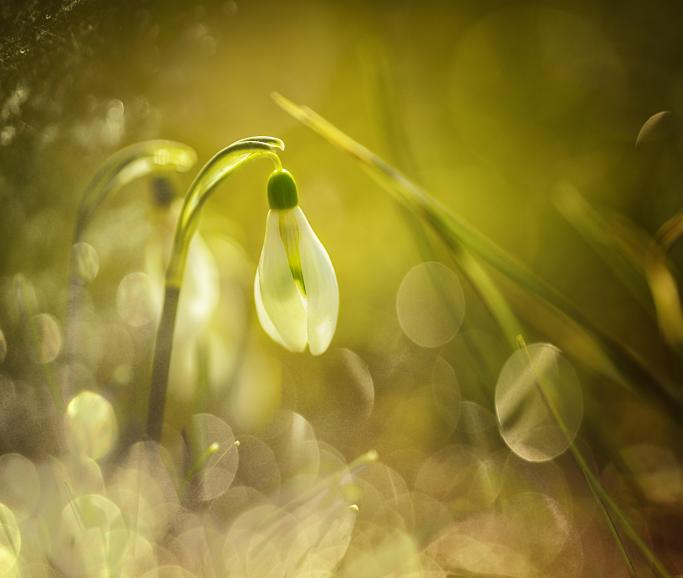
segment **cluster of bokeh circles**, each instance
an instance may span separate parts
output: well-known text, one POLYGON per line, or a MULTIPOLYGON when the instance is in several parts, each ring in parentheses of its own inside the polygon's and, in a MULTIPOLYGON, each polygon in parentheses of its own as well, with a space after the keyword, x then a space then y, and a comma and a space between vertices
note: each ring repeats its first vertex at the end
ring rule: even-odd
POLYGON ((0 578, 384 578, 642 578, 683 576, 683 463, 679 410, 668 398, 680 398, 683 321, 680 304, 683 74, 680 69, 680 9, 675 2, 542 2, 241 2, 234 0, 187 2, 61 0, 2 3, 0 119, 0 578), (291 354, 270 341, 257 322, 252 288, 268 205, 260 166, 234 172, 206 207, 190 250, 177 316, 161 440, 146 439, 147 404, 164 284, 181 198, 196 171, 183 144, 176 167, 148 174, 140 164, 112 174, 118 193, 78 206, 78 191, 96 191, 102 161, 150 138, 173 138, 191 144, 203 161, 230 140, 263 131, 288 141, 282 157, 301 185, 301 204, 334 263, 340 290, 339 318, 332 346, 320 357, 291 354), (421 193, 483 240, 504 248, 493 261, 429 210, 395 212, 386 194, 421 193), (318 140, 271 101, 271 90, 308 106, 332 121, 328 131, 354 161, 318 140), (511 278, 517 263, 571 306, 555 308, 536 288, 511 278), (373 167, 344 133, 376 150, 386 162, 373 167), (497 300, 513 320, 514 332, 502 324, 497 300), (666 253, 648 255, 664 231, 666 253))
MULTIPOLYGON (((243 300, 220 300, 219 258, 246 276, 249 270, 239 249, 222 237, 215 245, 196 239, 179 321, 170 400, 172 409, 161 442, 137 441, 130 432, 135 420, 130 385, 138 380, 158 316, 160 272, 152 267, 122 275, 109 312, 99 312, 87 298, 84 312, 62 325, 56 316, 39 311, 40 291, 21 275, 7 281, 4 292, 11 336, 31 355, 32 370, 16 379, 2 372, 1 420, 5 443, 23 449, 0 455, 0 575, 15 578, 34 576, 213 577, 338 577, 557 576, 624 576, 628 575, 596 502, 566 450, 575 445, 583 414, 583 394, 576 372, 560 350, 548 343, 526 344, 511 354, 492 337, 462 330, 466 297, 456 272, 439 262, 421 262, 407 271, 396 291, 395 312, 403 337, 385 349, 392 354, 371 363, 349 348, 336 348, 295 376, 252 339, 240 346, 243 300), (389 379, 397 391, 389 400, 377 399, 376 382, 389 379), (495 383, 486 389, 479 386, 490 368, 496 368, 495 383), (349 448, 364 448, 355 459, 347 457, 349 448), (301 412, 316 406, 309 422, 301 412), (36 441, 40 428, 50 441, 36 441), (472 388, 490 395, 475 399, 472 388), (236 373, 228 392, 220 389, 236 373)), ((680 504, 683 494, 683 474, 672 451, 642 444, 621 451, 646 499, 662 504, 680 504)), ((85 287, 97 277, 100 259, 94 246, 82 241, 75 247, 77 270, 85 287)), ((647 536, 647 523, 633 510, 637 527, 647 536)), ((605 475, 619 488, 620 475, 609 467, 605 475)), ((1 341, 3 362, 11 348, 3 332, 1 341)), ((649 575, 646 565, 638 564, 639 575, 649 575)))

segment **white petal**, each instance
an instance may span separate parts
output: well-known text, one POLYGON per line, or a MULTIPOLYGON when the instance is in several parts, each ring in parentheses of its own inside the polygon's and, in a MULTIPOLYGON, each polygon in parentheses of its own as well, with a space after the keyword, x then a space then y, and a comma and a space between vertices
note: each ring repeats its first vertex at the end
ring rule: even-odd
POLYGON ((264 330, 272 339, 283 347, 287 348, 279 333, 267 313, 263 304, 263 300, 261 295, 260 278, 258 268, 257 269, 254 281, 254 294, 257 316, 261 325, 264 330))
POLYGON ((299 229, 300 240, 299 245, 303 277, 306 290, 308 309, 308 335, 309 349, 313 355, 321 355, 328 347, 334 334, 337 322, 339 305, 339 291, 335 272, 327 252, 313 231, 301 209, 297 207, 294 209, 299 229))
MULTIPOLYGON (((268 318, 280 337, 280 342, 289 350, 299 352, 304 350, 307 342, 307 329, 306 304, 298 288, 291 272, 279 229, 280 211, 269 211, 267 219, 265 238, 260 260, 258 282, 260 289, 260 300, 263 307, 264 318, 268 318)), ((271 334, 264 324, 264 329, 271 334)))

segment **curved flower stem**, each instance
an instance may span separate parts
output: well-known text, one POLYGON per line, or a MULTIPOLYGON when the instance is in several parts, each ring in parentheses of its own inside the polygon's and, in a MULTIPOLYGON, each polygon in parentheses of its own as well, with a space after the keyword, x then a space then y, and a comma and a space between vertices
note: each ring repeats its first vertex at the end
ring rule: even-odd
POLYGON ((179 142, 164 140, 150 140, 131 145, 122 149, 110 157, 85 188, 79 207, 74 232, 74 242, 79 241, 98 207, 112 194, 134 180, 158 172, 178 171, 184 172, 190 169, 196 161, 196 154, 193 149, 179 142))
POLYGON ((172 251, 166 273, 165 291, 160 322, 157 331, 148 404, 148 415, 145 434, 149 439, 159 440, 162 428, 176 316, 182 283, 191 241, 196 231, 202 207, 220 182, 246 163, 259 158, 269 158, 278 170, 282 166, 276 150, 284 150, 284 144, 280 139, 266 136, 257 136, 236 141, 216 154, 200 171, 192 183, 185 197, 176 228, 172 251))
MULTIPOLYGON (((105 200, 136 179, 157 173, 172 172, 186 172, 196 163, 196 154, 193 149, 183 143, 167 140, 150 140, 137 143, 124 148, 112 155, 98 171, 84 189, 79 206, 73 233, 72 247, 82 240, 83 236, 95 213, 105 200)), ((73 360, 77 348, 75 327, 85 284, 79 273, 77 265, 77 256, 72 250, 69 261, 66 336, 66 350, 69 361, 73 360)))

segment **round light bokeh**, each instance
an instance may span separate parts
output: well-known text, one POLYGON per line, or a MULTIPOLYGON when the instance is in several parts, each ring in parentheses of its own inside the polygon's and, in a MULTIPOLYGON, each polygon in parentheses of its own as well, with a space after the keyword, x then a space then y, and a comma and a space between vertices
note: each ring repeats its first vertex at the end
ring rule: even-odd
POLYGON ((27 518, 32 514, 40 497, 40 480, 35 466, 28 458, 16 453, 9 453, 0 456, 0 502, 8 505, 20 520, 27 518))
POLYGON ((7 355, 8 348, 6 338, 4 333, 1 328, 0 331, 0 364, 3 363, 7 355))
POLYGON ((29 329, 30 333, 30 337, 33 343, 33 354, 36 361, 40 363, 48 363, 54 361, 60 353, 62 346, 62 333, 58 322, 53 316, 45 313, 42 313, 34 316, 31 320, 29 329))
POLYGON ((113 449, 118 437, 118 427, 116 417, 112 406, 109 401, 100 395, 91 391, 85 391, 80 393, 71 400, 67 406, 64 420, 66 440, 69 446, 74 453, 87 456, 95 460, 103 458, 113 449))
POLYGON ((88 243, 82 241, 73 245, 71 251, 71 258, 73 273, 82 281, 86 283, 93 281, 99 272, 100 264, 98 253, 94 247, 88 243))
POLYGON ((510 356, 500 372, 495 391, 495 404, 501 435, 512 451, 525 460, 539 462, 553 459, 566 451, 577 435, 583 415, 583 394, 574 369, 555 346, 545 343, 538 343, 517 351, 510 356))
POLYGON ((191 444, 195 461, 193 468, 193 480, 197 494, 200 500, 205 501, 211 500, 223 494, 230 486, 238 469, 239 459, 238 447, 231 428, 227 423, 214 415, 203 413, 192 416, 191 439, 191 444))
POLYGON ((460 328, 465 314, 465 302, 464 295, 458 276, 453 270, 438 262, 425 262, 412 267, 404 277, 399 287, 396 297, 396 311, 400 326, 407 337, 417 345, 427 348, 435 348, 443 346, 453 338, 460 328))
POLYGON ((118 286, 116 300, 118 314, 126 323, 132 327, 142 327, 152 322, 156 316, 156 307, 153 295, 153 285, 151 280, 148 275, 142 272, 134 272, 125 276, 118 286))
POLYGON ((20 528, 12 510, 0 502, 0 526, 2 529, 0 532, 0 576, 11 576, 15 568, 16 563, 21 553, 22 539, 20 528))

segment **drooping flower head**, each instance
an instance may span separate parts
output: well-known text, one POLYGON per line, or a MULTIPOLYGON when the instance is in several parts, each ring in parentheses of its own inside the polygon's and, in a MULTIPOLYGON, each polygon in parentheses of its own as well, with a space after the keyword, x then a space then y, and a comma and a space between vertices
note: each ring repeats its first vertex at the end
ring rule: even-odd
POLYGON ((265 239, 254 283, 255 302, 259 321, 270 337, 290 351, 301 352, 308 346, 312 355, 320 355, 328 348, 336 328, 339 304, 338 286, 335 272, 327 252, 313 231, 298 203, 298 195, 295 181, 288 171, 283 169, 272 172, 268 182, 268 198, 270 209, 267 216, 265 239))

